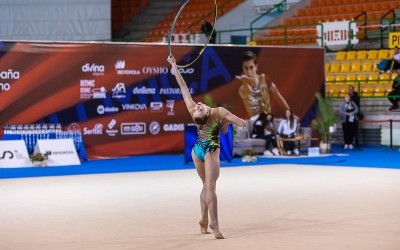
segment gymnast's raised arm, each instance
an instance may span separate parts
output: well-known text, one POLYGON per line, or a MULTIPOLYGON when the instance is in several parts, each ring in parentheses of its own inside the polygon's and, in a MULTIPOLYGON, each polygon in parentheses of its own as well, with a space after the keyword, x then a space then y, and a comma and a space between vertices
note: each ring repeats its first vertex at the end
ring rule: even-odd
POLYGON ((179 85, 187 108, 190 113, 192 113, 193 110, 196 105, 191 96, 188 88, 185 82, 178 69, 175 58, 171 55, 172 56, 169 56, 167 60, 171 65, 174 72, 175 77, 179 85))

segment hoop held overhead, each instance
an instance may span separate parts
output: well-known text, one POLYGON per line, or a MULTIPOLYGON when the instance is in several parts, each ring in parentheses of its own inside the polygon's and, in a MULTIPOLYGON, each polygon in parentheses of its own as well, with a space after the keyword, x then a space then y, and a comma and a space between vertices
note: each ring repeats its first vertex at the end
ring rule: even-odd
MULTIPOLYGON (((204 51, 205 49, 208 45, 215 30, 216 21, 217 17, 217 4, 216 0, 214 0, 215 6, 215 13, 214 20, 213 24, 212 31, 207 41, 194 60, 189 63, 185 65, 177 65, 178 68, 182 68, 187 67, 194 63, 196 61, 197 61, 204 51)), ((171 26, 168 39, 168 50, 169 56, 172 56, 171 44, 172 34, 177 21, 181 13, 190 0, 186 0, 181 7, 178 12, 171 26)))

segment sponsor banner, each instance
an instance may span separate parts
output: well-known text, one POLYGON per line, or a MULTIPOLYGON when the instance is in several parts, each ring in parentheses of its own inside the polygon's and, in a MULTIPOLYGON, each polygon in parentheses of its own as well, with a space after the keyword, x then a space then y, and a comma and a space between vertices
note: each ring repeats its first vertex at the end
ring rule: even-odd
POLYGON ((0 168, 6 168, 27 167, 31 167, 32 165, 28 153, 25 142, 24 140, 2 140, 4 141, 0 141, 0 168))
POLYGON ((48 166, 61 166, 76 165, 80 165, 80 161, 78 156, 72 139, 50 139, 46 140, 38 140, 34 151, 35 153, 39 152, 43 154, 48 153, 48 159, 46 162, 48 166))
MULTIPOLYGON (((64 128, 71 124, 77 124, 81 129, 86 151, 89 159, 149 154, 167 154, 182 153, 184 149, 184 135, 182 125, 193 122, 184 102, 181 91, 165 55, 168 46, 164 44, 75 43, 4 42, 0 52, 2 65, 11 65, 0 69, 0 126, 12 123, 26 124, 37 123, 60 123, 64 128)), ((264 74, 269 80, 269 87, 276 87, 279 92, 269 90, 268 107, 276 118, 283 117, 285 113, 280 96, 285 100, 304 126, 308 126, 312 118, 315 101, 315 92, 320 91, 324 83, 324 62, 325 52, 323 48, 313 48, 246 46, 224 46, 216 45, 207 47, 197 61, 188 67, 178 69, 182 76, 194 101, 225 107, 234 114, 244 119, 250 119, 246 102, 239 93, 242 83, 236 76, 244 74, 242 59, 243 53, 250 50, 257 56, 257 74, 264 74)), ((174 45, 174 53, 178 64, 187 64, 197 56, 203 46, 191 45, 174 45)))
POLYGON ((396 47, 400 47, 400 32, 390 32, 389 35, 389 48, 392 49, 396 47))
MULTIPOLYGON (((338 45, 349 45, 349 39, 351 44, 358 44, 359 41, 357 37, 358 28, 355 22, 346 21, 337 21, 333 22, 328 22, 322 23, 323 27, 322 31, 320 25, 316 25, 317 29, 318 37, 323 37, 323 41, 325 46, 338 45), (349 32, 349 27, 352 30, 353 36, 350 41, 349 32)), ((321 39, 316 39, 319 44, 321 47, 321 39)))

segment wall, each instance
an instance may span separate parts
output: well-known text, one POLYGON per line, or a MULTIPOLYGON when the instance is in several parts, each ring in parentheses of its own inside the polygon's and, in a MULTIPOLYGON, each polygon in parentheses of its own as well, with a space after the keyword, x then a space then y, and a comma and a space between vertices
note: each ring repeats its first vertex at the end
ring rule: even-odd
POLYGON ((109 40, 111 37, 111 7, 110 0, 0 0, 0 40, 39 40, 62 41, 79 41, 102 40, 109 40))

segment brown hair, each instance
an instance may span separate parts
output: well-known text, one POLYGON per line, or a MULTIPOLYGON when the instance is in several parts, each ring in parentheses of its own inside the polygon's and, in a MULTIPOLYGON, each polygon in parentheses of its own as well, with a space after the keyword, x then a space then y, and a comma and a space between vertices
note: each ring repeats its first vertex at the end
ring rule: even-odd
POLYGON ((245 51, 242 56, 242 63, 250 60, 253 60, 256 65, 257 63, 257 57, 255 53, 251 51, 245 51))
POLYGON ((208 115, 204 115, 206 116, 193 118, 194 123, 198 125, 204 125, 206 123, 208 119, 208 115))

